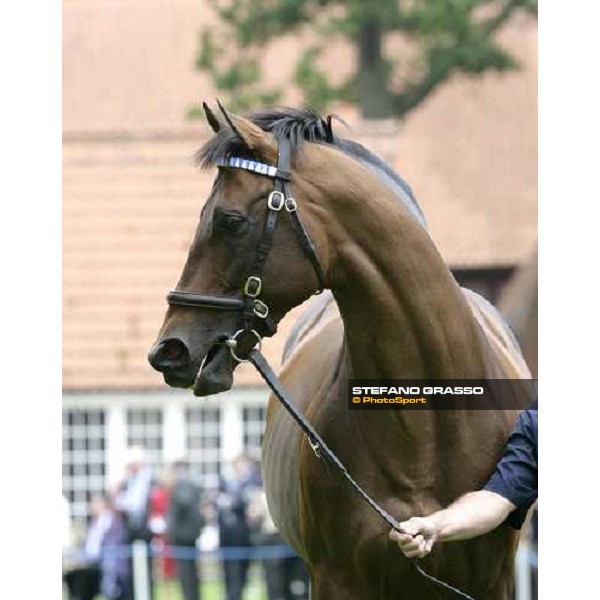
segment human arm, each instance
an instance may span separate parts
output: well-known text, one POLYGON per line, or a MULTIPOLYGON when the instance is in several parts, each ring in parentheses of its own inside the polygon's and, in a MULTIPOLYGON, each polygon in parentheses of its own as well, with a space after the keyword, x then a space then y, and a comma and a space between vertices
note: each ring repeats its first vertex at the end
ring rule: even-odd
POLYGON ((484 490, 465 494, 448 507, 432 514, 427 517, 414 517, 402 523, 401 528, 407 533, 401 533, 395 530, 390 531, 390 539, 397 542, 403 553, 408 557, 422 557, 429 553, 436 542, 440 542, 473 538, 488 532, 500 525, 516 507, 509 500, 498 494, 484 490))
POLYGON ((482 490, 464 495, 447 508, 439 511, 427 517, 415 517, 401 524, 406 534, 394 531, 390 532, 390 538, 398 543, 405 555, 411 557, 422 557, 429 553, 436 541, 446 541, 472 538, 490 531, 506 520, 513 527, 520 528, 528 509, 537 498, 537 400, 531 408, 522 412, 510 437, 503 455, 491 477, 482 490))

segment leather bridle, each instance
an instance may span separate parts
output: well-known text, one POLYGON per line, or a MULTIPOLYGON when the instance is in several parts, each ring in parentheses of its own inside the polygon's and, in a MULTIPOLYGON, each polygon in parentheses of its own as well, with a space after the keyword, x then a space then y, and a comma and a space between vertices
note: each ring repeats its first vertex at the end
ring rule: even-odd
MULTIPOLYGON (((290 195, 289 186, 291 179, 291 144, 288 138, 278 139, 278 167, 243 158, 229 157, 219 162, 218 167, 242 169, 274 179, 274 188, 267 200, 267 217, 250 272, 244 283, 241 298, 176 290, 170 291, 167 296, 168 305, 241 312, 239 330, 225 340, 235 361, 252 363, 275 395, 306 436, 315 455, 340 472, 346 481, 361 497, 391 528, 406 534, 399 522, 374 500, 350 474, 345 466, 295 404, 260 351, 261 337, 257 330, 256 320, 260 319, 264 324, 268 335, 273 335, 277 328, 268 306, 259 298, 263 285, 262 276, 266 260, 272 247, 272 241, 279 214, 283 209, 290 215, 294 229, 304 252, 312 264, 318 280, 318 287, 314 294, 320 294, 325 288, 325 277, 314 246, 298 215, 296 200, 290 195), (254 337, 252 346, 245 357, 241 357, 236 353, 239 337, 246 334, 254 337)), ((474 600, 471 596, 426 572, 420 565, 418 559, 407 559, 421 576, 450 593, 466 600, 474 600)))
POLYGON ((239 362, 247 361, 236 353, 238 339, 246 333, 254 338, 254 344, 260 344, 262 337, 258 331, 257 322, 263 322, 267 337, 273 335, 277 329, 277 325, 267 305, 260 297, 263 287, 262 278, 265 264, 272 247, 273 236, 279 219, 279 214, 284 210, 289 214, 297 238, 304 253, 312 264, 319 284, 315 294, 321 293, 326 286, 325 277, 314 246, 298 214, 298 206, 289 189, 291 178, 291 141, 284 136, 278 142, 278 163, 276 167, 248 159, 232 156, 222 160, 217 164, 221 168, 243 169, 274 180, 274 187, 267 199, 267 215, 261 238, 257 246, 250 272, 243 285, 242 298, 177 290, 170 291, 166 297, 169 305, 199 308, 207 308, 240 312, 240 320, 238 329, 226 342, 234 359, 239 362))

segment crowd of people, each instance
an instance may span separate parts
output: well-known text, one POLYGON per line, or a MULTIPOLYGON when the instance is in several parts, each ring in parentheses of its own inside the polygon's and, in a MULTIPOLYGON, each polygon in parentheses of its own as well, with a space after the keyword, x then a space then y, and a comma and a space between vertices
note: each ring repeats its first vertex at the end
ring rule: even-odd
POLYGON ((218 486, 213 489, 205 489, 191 476, 188 462, 184 459, 173 462, 162 479, 157 478, 148 462, 144 448, 134 447, 128 450, 125 477, 113 490, 93 499, 90 505, 90 518, 83 538, 76 554, 70 553, 71 559, 65 562, 64 579, 71 600, 91 600, 100 594, 107 600, 137 600, 135 585, 141 584, 134 576, 132 547, 142 545, 146 548, 148 581, 142 583, 149 591, 150 599, 155 598, 155 569, 161 569, 161 577, 177 579, 183 600, 201 600, 201 571, 199 567, 199 541, 203 532, 210 528, 217 531, 226 600, 242 600, 252 560, 260 560, 263 569, 268 600, 301 600, 308 597, 308 575, 302 560, 289 551, 257 559, 254 550, 272 547, 286 550, 268 513, 259 465, 251 457, 242 454, 233 461, 229 474, 220 477, 218 486))

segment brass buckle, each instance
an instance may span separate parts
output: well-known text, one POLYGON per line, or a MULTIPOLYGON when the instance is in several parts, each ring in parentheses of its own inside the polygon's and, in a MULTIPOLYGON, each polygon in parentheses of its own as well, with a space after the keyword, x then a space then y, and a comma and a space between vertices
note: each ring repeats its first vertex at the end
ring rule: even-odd
POLYGON ((256 298, 260 294, 262 287, 262 282, 260 278, 256 276, 249 276, 246 281, 244 287, 244 294, 251 298, 256 298))
POLYGON ((269 309, 267 305, 259 299, 255 299, 253 311, 255 315, 262 319, 266 319, 269 313, 269 309))
POLYGON ((285 207, 288 212, 293 212, 297 211, 297 204, 294 198, 290 196, 285 199, 285 207))
POLYGON ((267 204, 269 209, 276 211, 280 211, 283 207, 285 203, 285 197, 283 193, 279 191, 273 190, 269 195, 267 204))

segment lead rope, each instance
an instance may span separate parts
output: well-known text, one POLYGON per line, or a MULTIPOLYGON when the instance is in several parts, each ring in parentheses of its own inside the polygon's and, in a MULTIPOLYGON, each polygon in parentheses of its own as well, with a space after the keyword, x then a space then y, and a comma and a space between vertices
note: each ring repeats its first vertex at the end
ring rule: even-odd
MULTIPOLYGON (((406 534, 397 520, 371 498, 349 473, 345 466, 337 456, 329 447, 310 423, 295 405, 260 351, 255 348, 248 353, 247 360, 253 364, 269 387, 290 415, 294 419, 306 436, 317 458, 324 459, 335 466, 346 480, 372 509, 391 527, 401 533, 406 534)), ((418 559, 408 559, 417 572, 426 579, 459 597, 468 600, 474 600, 471 596, 443 581, 427 573, 420 565, 418 559)))

